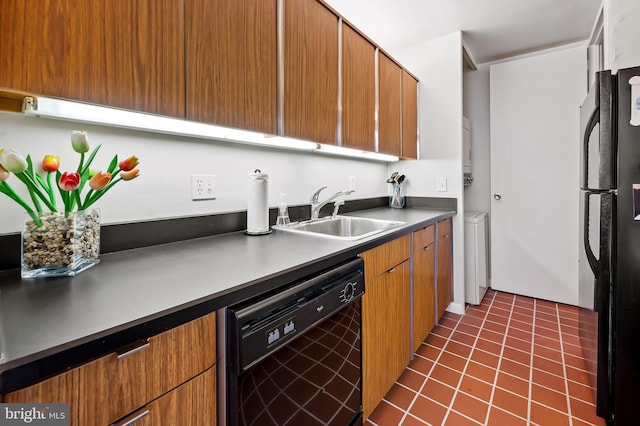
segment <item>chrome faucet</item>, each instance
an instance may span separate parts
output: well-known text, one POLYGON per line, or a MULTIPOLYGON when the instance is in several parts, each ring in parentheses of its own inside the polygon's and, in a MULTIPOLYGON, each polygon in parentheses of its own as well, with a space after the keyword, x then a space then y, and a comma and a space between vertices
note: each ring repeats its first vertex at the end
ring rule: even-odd
POLYGON ((344 195, 348 195, 354 192, 354 190, 347 190, 338 192, 333 195, 327 199, 321 202, 319 200, 319 195, 322 190, 326 189, 326 187, 322 187, 313 194, 310 201, 311 205, 311 220, 317 220, 321 208, 327 204, 334 200, 338 197, 344 195))

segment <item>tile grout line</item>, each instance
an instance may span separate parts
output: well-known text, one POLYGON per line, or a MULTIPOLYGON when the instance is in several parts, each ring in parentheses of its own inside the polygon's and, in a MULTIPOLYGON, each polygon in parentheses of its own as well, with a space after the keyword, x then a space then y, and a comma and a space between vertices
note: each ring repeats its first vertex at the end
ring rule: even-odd
POLYGON ((529 425, 531 422, 532 394, 533 373, 534 367, 535 342, 536 330, 536 313, 537 301, 538 300, 534 299, 533 309, 532 326, 531 349, 530 361, 530 365, 529 390, 529 394, 527 399, 528 403, 527 414, 527 421, 529 425))
MULTIPOLYGON (((425 377, 422 384, 416 393, 400 420, 400 424, 402 424, 417 400, 425 386, 433 371, 438 364, 438 362, 442 356, 445 351, 444 349, 451 339, 451 337, 454 333, 460 323, 461 318, 465 315, 461 315, 456 322, 456 324, 451 330, 451 332, 444 343, 439 353, 425 377)), ((432 330, 429 334, 430 334, 434 331, 432 330)), ((443 336, 438 336, 443 338, 443 336)))
MULTIPOLYGON (((444 417, 442 422, 445 423, 449 415, 452 410, 457 413, 452 407, 457 396, 458 392, 472 356, 476 349, 476 345, 486 322, 496 297, 497 293, 494 293, 491 302, 488 307, 486 312, 485 312, 480 326, 477 334, 471 347, 471 350, 467 358, 459 380, 444 417)), ((486 416, 489 416, 490 407, 489 403, 486 416)), ((463 416, 467 417, 466 415, 463 416)))
MULTIPOLYGON (((569 426, 573 426, 573 422, 571 408, 571 403, 567 378, 567 370, 565 360, 564 347, 562 335, 562 331, 559 334, 561 353, 563 371, 564 375, 564 380, 565 388, 567 403, 567 412, 569 420, 569 426)), ((559 328, 561 327, 560 323, 559 314, 558 312, 558 324, 559 328)), ((556 303, 556 311, 558 311, 558 306, 556 303)))
POLYGON ((489 401, 489 408, 486 415, 484 424, 487 424, 492 406, 493 406, 493 401, 500 371, 500 367, 504 354, 504 350, 506 346, 506 341, 513 311, 514 305, 515 307, 516 296, 512 295, 513 298, 511 304, 511 308, 508 320, 506 326, 502 344, 501 347, 500 354, 498 358, 498 363, 495 369, 496 370, 489 401))

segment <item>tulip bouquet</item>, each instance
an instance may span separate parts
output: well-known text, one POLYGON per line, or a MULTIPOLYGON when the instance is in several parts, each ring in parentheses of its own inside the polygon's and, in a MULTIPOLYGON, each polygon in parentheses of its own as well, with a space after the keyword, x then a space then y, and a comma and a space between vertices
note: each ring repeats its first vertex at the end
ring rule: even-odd
POLYGON ((63 203, 63 210, 67 214, 76 210, 85 210, 97 201, 110 189, 120 181, 129 181, 139 176, 139 171, 136 167, 139 161, 137 157, 131 156, 119 162, 116 154, 105 171, 98 171, 92 168, 92 163, 101 146, 96 146, 85 159, 85 155, 90 151, 87 133, 82 131, 72 131, 71 136, 71 143, 74 151, 80 154, 79 165, 75 171, 60 171, 60 157, 55 155, 46 155, 41 163, 42 174, 34 169, 34 165, 30 156, 24 157, 14 149, 0 150, 0 191, 23 207, 39 226, 38 213, 43 212, 43 204, 50 212, 57 212, 56 192, 58 192, 63 203), (32 205, 23 200, 11 187, 7 181, 11 173, 24 183, 29 193, 32 205), (83 194, 85 188, 88 183, 89 189, 83 194))

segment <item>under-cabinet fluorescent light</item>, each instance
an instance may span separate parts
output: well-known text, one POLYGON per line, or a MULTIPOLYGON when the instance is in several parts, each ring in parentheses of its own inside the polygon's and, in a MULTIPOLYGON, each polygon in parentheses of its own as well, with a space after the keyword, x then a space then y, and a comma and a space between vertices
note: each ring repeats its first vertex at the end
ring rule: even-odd
POLYGON ((389 162, 398 161, 399 157, 330 145, 321 144, 303 140, 196 122, 150 114, 70 101, 60 100, 43 97, 31 98, 27 97, 24 102, 23 113, 28 116, 83 122, 158 133, 218 140, 246 144, 322 153, 364 159, 389 162))

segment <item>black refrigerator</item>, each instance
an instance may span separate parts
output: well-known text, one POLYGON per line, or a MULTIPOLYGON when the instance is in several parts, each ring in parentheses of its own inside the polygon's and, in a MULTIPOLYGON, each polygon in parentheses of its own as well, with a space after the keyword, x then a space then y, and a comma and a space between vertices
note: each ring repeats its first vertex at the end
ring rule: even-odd
POLYGON ((640 97, 640 67, 619 70, 614 76, 610 71, 599 72, 580 111, 581 123, 580 232, 579 283, 579 333, 588 376, 595 391, 596 411, 612 425, 640 425, 640 97))

